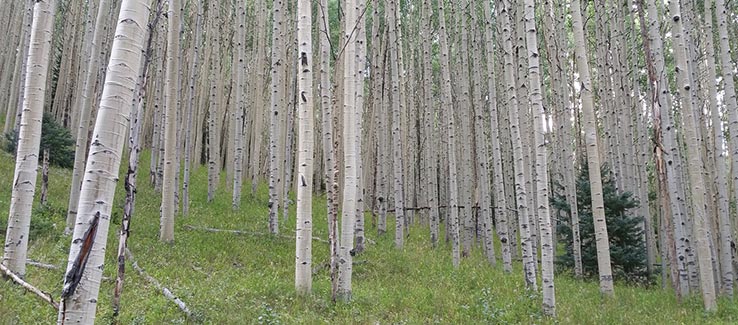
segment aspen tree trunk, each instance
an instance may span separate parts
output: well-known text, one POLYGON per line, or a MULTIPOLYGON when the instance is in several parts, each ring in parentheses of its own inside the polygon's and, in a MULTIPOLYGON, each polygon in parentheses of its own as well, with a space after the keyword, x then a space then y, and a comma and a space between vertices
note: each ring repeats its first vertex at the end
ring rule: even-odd
POLYGON ((179 0, 168 0, 167 20, 168 19, 166 80, 165 93, 166 102, 164 140, 164 163, 160 227, 160 240, 169 243, 174 241, 175 195, 179 185, 175 183, 176 165, 176 154, 177 148, 176 133, 177 127, 176 116, 179 109, 177 105, 178 92, 179 64, 178 60, 179 50, 180 5, 179 0))
POLYGON ((431 39, 433 8, 430 0, 424 0, 422 10, 423 14, 422 25, 422 33, 424 41, 422 41, 423 88, 424 106, 424 140, 426 143, 424 154, 424 162, 426 165, 426 172, 423 177, 427 183, 422 186, 427 186, 427 203, 429 210, 431 243, 435 248, 437 244, 439 233, 439 211, 438 188, 437 181, 438 175, 436 159, 437 142, 435 128, 435 107, 432 88, 433 84, 432 45, 429 40, 431 39))
POLYGON ((16 155, 16 161, 7 230, 5 239, 4 252, 2 263, 21 278, 25 277, 25 265, 27 253, 31 216, 36 183, 43 114, 43 105, 46 93, 46 83, 56 4, 55 0, 36 2, 34 6, 34 14, 26 75, 25 92, 16 155))
POLYGON ((330 269, 332 300, 336 301, 337 288, 338 246, 337 197, 338 185, 336 181, 338 171, 336 163, 333 134, 334 129, 333 125, 332 97, 333 99, 332 86, 330 79, 330 35, 328 9, 328 0, 321 0, 320 5, 320 11, 321 19, 319 23, 320 37, 320 89, 322 116, 323 132, 322 140, 325 165, 325 172, 328 225, 329 241, 330 269))
POLYGON ((647 0, 648 20, 648 37, 644 39, 651 52, 647 58, 649 70, 649 80, 652 86, 654 126, 655 157, 657 170, 662 193, 662 217, 673 224, 673 228, 665 229, 667 247, 662 247, 662 253, 669 252, 670 255, 676 255, 676 258, 672 258, 672 268, 676 267, 678 276, 678 293, 677 297, 685 296, 689 293, 690 285, 688 270, 688 240, 684 230, 686 220, 685 209, 685 197, 682 185, 682 164, 679 151, 679 147, 676 143, 676 137, 671 108, 669 90, 664 63, 663 45, 658 17, 658 12, 655 1, 647 0))
POLYGON ((449 47, 444 1, 438 1, 439 27, 439 41, 441 58, 440 58, 442 85, 442 105, 446 122, 445 126, 447 130, 448 136, 447 150, 448 156, 448 181, 449 193, 447 213, 447 218, 452 239, 452 255, 454 268, 458 268, 460 263, 460 239, 459 222, 457 169, 456 133, 453 115, 452 89, 450 68, 449 47))
POLYGON ((365 226, 364 209, 364 194, 368 178, 364 177, 362 153, 363 146, 364 120, 364 76, 366 65, 366 33, 364 26, 366 25, 364 12, 366 9, 365 0, 357 0, 355 7, 350 7, 347 9, 356 11, 357 19, 356 28, 354 32, 357 36, 356 41, 356 51, 354 60, 356 60, 357 74, 355 82, 356 99, 355 124, 356 129, 355 140, 355 146, 359 147, 357 158, 357 175, 358 179, 357 188, 357 200, 355 230, 355 253, 358 254, 364 251, 365 247, 365 239, 364 232, 365 226))
POLYGON ((207 140, 208 166, 208 202, 213 201, 218 185, 218 181, 220 170, 220 138, 218 135, 218 128, 216 124, 218 112, 218 86, 219 80, 218 76, 220 60, 220 46, 216 30, 217 26, 216 22, 219 18, 218 12, 220 8, 214 0, 210 6, 208 17, 210 21, 209 23, 210 41, 210 46, 212 49, 210 57, 209 94, 207 140))
POLYGON ((554 105, 559 106, 554 109, 554 114, 560 115, 558 127, 560 131, 561 170, 564 188, 564 194, 570 205, 570 214, 572 234, 572 248, 574 259, 574 275, 578 278, 582 276, 581 242, 580 238, 578 206, 576 192, 576 172, 574 166, 578 161, 572 148, 572 135, 571 112, 567 100, 569 90, 565 81, 568 77, 567 70, 568 59, 566 51, 568 46, 565 36, 565 27, 564 23, 566 11, 563 7, 556 10, 554 1, 544 1, 545 11, 544 26, 549 25, 544 36, 548 41, 548 50, 551 73, 551 85, 554 89, 554 105))
POLYGON ((511 4, 508 0, 500 0, 498 9, 502 17, 502 36, 504 59, 504 79, 506 86, 506 91, 510 124, 510 129, 512 140, 515 178, 516 207, 517 209, 525 279, 527 288, 536 292, 537 288, 534 254, 532 245, 530 224, 528 212, 528 200, 526 190, 525 171, 523 157, 523 147, 521 138, 518 100, 515 82, 513 58, 511 4))
POLYGON ((731 246, 732 238, 731 223, 729 211, 729 194, 727 177, 728 173, 725 155, 723 150, 725 141, 717 98, 716 69, 713 36, 712 19, 712 1, 707 0, 704 4, 704 26, 707 72, 711 114, 711 120, 713 129, 716 171, 714 173, 714 181, 717 188, 718 227, 720 236, 719 243, 721 275, 722 274, 721 293, 729 298, 733 298, 733 287, 734 275, 732 261, 732 250, 731 246))
POLYGON ((700 149, 697 136, 697 129, 695 125, 694 112, 691 99, 692 92, 687 63, 687 51, 684 38, 684 32, 681 20, 680 4, 678 0, 670 0, 669 7, 672 23, 672 36, 674 40, 674 46, 675 68, 682 107, 685 138, 687 143, 687 157, 689 166, 688 170, 694 215, 693 220, 694 224, 693 236, 696 241, 700 280, 704 307, 707 311, 713 311, 717 309, 713 275, 713 266, 711 262, 711 252, 709 246, 706 219, 706 211, 705 186, 701 171, 702 167, 700 149))
MULTIPOLYGON (((191 166, 193 158, 191 157, 193 148, 193 123, 195 106, 197 81, 199 77, 199 60, 201 40, 201 28, 203 12, 203 4, 201 0, 197 0, 197 13, 194 34, 193 56, 190 74, 187 110, 185 138, 184 163, 183 179, 182 184, 182 215, 187 216, 189 212, 189 189, 191 166)), ((199 156, 197 160, 199 164, 199 156)), ((199 155, 199 152, 194 153, 199 155)))
POLYGON ((492 13, 489 1, 482 1, 485 21, 485 52, 487 59, 487 96, 488 108, 490 116, 490 133, 492 144, 493 171, 494 189, 494 213, 497 223, 497 232, 501 245, 503 268, 507 273, 512 272, 512 257, 510 245, 510 238, 506 194, 503 180, 505 179, 502 166, 502 159, 498 115, 496 81, 495 70, 496 60, 495 62, 494 41, 492 33, 494 28, 492 24, 492 13))
POLYGON ((245 4, 239 0, 237 15, 238 20, 236 29, 238 29, 236 34, 237 40, 235 43, 237 48, 235 54, 237 57, 235 93, 236 99, 236 110, 234 142, 234 170, 233 187, 232 206, 235 211, 240 208, 243 173, 244 141, 245 116, 246 105, 243 91, 245 78, 244 73, 245 71, 246 23, 247 25, 245 4))
POLYGON ((535 0, 525 0, 525 10, 524 14, 529 74, 530 91, 529 95, 532 108, 536 157, 535 170, 535 181, 538 223, 540 228, 542 285, 543 289, 543 312, 548 316, 555 316, 554 260, 555 254, 549 208, 548 165, 547 160, 548 154, 544 137, 546 118, 542 102, 541 83, 537 33, 535 17, 535 0))
POLYGON ((99 289, 110 217, 125 134, 131 107, 128 103, 132 103, 138 73, 141 63, 141 54, 146 33, 147 20, 149 11, 148 2, 139 0, 123 0, 112 49, 98 115, 93 134, 94 141, 91 146, 81 193, 79 212, 71 246, 58 317, 58 323, 70 323, 75 322, 89 324, 94 322, 99 289))
POLYGON ((281 164, 281 149, 279 146, 281 135, 279 122, 280 118, 279 114, 284 111, 281 108, 284 101, 284 87, 283 83, 285 79, 284 73, 282 65, 286 63, 282 56, 284 51, 283 49, 285 41, 281 24, 284 24, 284 11, 286 7, 283 1, 279 0, 274 2, 273 12, 271 74, 272 78, 271 83, 271 103, 269 135, 269 208, 269 231, 276 235, 279 231, 279 187, 281 175, 280 162, 281 164))
MULTIPOLYGON (((738 200, 738 105, 736 97, 734 64, 736 57, 731 57, 731 53, 735 53, 735 47, 731 50, 730 41, 731 38, 728 33, 729 24, 728 19, 729 12, 724 0, 715 0, 715 9, 719 41, 719 55, 721 67, 722 79, 724 83, 723 96, 723 100, 728 117, 728 130, 730 135, 729 144, 731 164, 733 195, 734 200, 738 200)), ((734 221, 734 225, 738 226, 738 222, 734 221)), ((732 26, 736 26, 735 21, 732 26)), ((735 46, 735 36, 733 38, 735 46)))
POLYGON ((592 83, 590 79, 590 74, 584 35, 580 4, 580 0, 571 0, 571 11, 574 39, 575 55, 581 86, 582 110, 586 143, 586 154, 588 163, 590 187, 591 187, 592 206, 598 265, 600 292, 606 296, 614 296, 613 280, 611 267, 608 235, 605 218, 605 213, 602 186, 598 138, 595 118, 592 83))
POLYGON ((307 0, 298 0, 297 7, 298 15, 297 26, 299 79, 298 96, 299 129, 297 197, 295 283, 298 294, 303 295, 311 293, 312 284, 312 224, 313 152, 314 138, 313 134, 314 124, 313 112, 312 65, 313 56, 312 49, 312 24, 311 1, 307 0))
POLYGON ((403 249, 404 241, 405 218, 404 193, 403 156, 404 154, 402 140, 403 130, 401 130, 401 115, 404 110, 403 97, 401 93, 400 79, 402 63, 399 58, 399 54, 402 50, 398 33, 400 26, 398 19, 399 3, 395 0, 390 0, 387 4, 390 10, 389 33, 389 46, 392 76, 391 75, 392 89, 392 125, 393 153, 394 159, 393 166, 395 217, 396 215, 395 242, 395 247, 399 249, 403 249))
POLYGON ((339 267, 337 297, 338 300, 347 302, 351 300, 352 292, 352 262, 354 233, 356 214, 358 173, 357 168, 358 154, 361 149, 355 147, 355 124, 355 93, 356 64, 356 60, 351 59, 355 54, 355 47, 353 29, 358 19, 355 10, 345 10, 345 28, 343 38, 345 42, 343 67, 343 151, 344 175, 342 205, 341 234, 339 248, 339 267))
MULTIPOLYGON (((485 252, 488 261, 492 266, 496 265, 491 210, 491 204, 492 200, 490 190, 491 183, 489 177, 487 141, 487 136, 484 126, 485 120, 483 98, 487 96, 482 89, 482 69, 483 62, 482 57, 484 49, 480 46, 482 42, 479 33, 475 33, 472 44, 474 45, 470 50, 473 55, 472 59, 476 64, 472 65, 473 75, 473 94, 475 139, 475 156, 478 194, 476 201, 479 207, 477 216, 479 220, 478 225, 481 223, 485 252)), ((473 28, 479 26, 479 21, 478 12, 474 6, 471 10, 473 28)))
POLYGON ((80 97, 79 107, 77 109, 79 113, 75 147, 75 157, 71 183, 65 231, 65 234, 71 234, 74 226, 77 214, 77 207, 79 200, 79 196, 86 158, 90 122, 89 124, 90 113, 93 109, 95 99, 94 92, 100 57, 98 49, 103 37, 103 24, 107 23, 106 19, 110 4, 110 0, 101 0, 95 21, 89 53, 91 54, 87 65, 86 72, 82 86, 82 93, 80 97))
MULTIPOLYGON (((31 35, 33 16, 34 0, 26 3, 23 15, 19 15, 16 19, 22 17, 22 26, 17 37, 12 37, 13 41, 12 47, 16 49, 14 69, 7 68, 7 75, 10 76, 12 70, 12 78, 9 83, 10 89, 5 92, 8 96, 4 129, 4 134, 13 130, 18 131, 21 120, 22 111, 23 107, 28 59, 29 45, 31 41, 31 35)), ((12 23, 16 25, 21 21, 19 20, 12 23)), ((7 82, 2 84, 3 87, 7 82)), ((22 0, 17 3, 22 3, 22 0)))

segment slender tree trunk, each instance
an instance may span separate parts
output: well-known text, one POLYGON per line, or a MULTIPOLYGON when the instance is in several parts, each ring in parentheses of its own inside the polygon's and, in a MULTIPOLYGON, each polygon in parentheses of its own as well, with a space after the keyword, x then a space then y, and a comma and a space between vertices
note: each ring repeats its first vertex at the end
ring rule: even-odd
POLYGON ((361 149, 355 147, 355 120, 355 89, 357 74, 356 60, 351 59, 355 54, 355 41, 353 31, 357 21, 356 10, 348 9, 345 13, 345 27, 343 39, 346 43, 344 48, 343 73, 343 153, 344 173, 341 230, 339 249, 339 265, 337 299, 346 302, 350 301, 352 296, 352 262, 356 207, 358 195, 357 190, 358 174, 357 167, 358 155, 361 149))
POLYGON ((46 95, 46 82, 50 56, 54 17, 56 6, 56 0, 49 0, 35 2, 33 23, 26 75, 25 92, 16 155, 16 163, 4 249, 2 263, 21 278, 25 277, 25 266, 32 209, 36 184, 39 152, 41 137, 44 99, 46 95))
POLYGON ((714 181, 717 188, 717 198, 719 239, 720 263, 722 279, 721 288, 721 293, 729 298, 733 298, 733 287, 734 275, 732 261, 732 250, 731 246, 732 238, 731 223, 729 211, 729 199, 728 183, 726 175, 728 175, 727 164, 724 151, 725 138, 720 117, 720 112, 717 101, 717 83, 712 22, 712 0, 704 2, 705 40, 707 74, 713 132, 714 139, 715 163, 714 181))
POLYGON ((521 138, 519 108, 513 68, 512 23, 511 3, 507 0, 500 0, 498 9, 502 17, 502 37, 504 57, 504 79, 506 86, 506 100, 510 123, 510 129, 512 141, 514 163, 516 204, 521 241, 524 274, 527 288, 536 291, 537 284, 534 255, 532 244, 530 224, 528 212, 528 200, 526 190, 525 170, 523 158, 523 147, 521 138))
POLYGON ((43 207, 47 205, 48 197, 49 171, 49 148, 43 148, 42 178, 42 183, 40 197, 40 203, 43 207))
POLYGON ((535 0, 525 0, 525 11, 524 15, 529 73, 530 93, 529 93, 533 116, 535 148, 536 157, 535 162, 536 175, 535 185, 537 197, 537 208, 538 223, 540 228, 542 285, 543 289, 543 312, 548 316, 555 316, 554 260, 555 253, 549 209, 548 164, 548 154, 544 136, 545 128, 543 123, 547 124, 542 100, 538 45, 535 15, 535 0))
POLYGON ((297 6, 298 14, 297 24, 298 56, 299 77, 298 96, 299 128, 297 198, 296 245, 296 263, 295 283, 298 294, 310 294, 312 285, 312 224, 313 152, 314 138, 313 133, 314 125, 313 112, 312 63, 313 58, 312 47, 312 24, 311 1, 307 0, 298 0, 297 6))
POLYGON ((131 108, 127 103, 132 103, 138 73, 141 63, 141 54, 145 36, 149 9, 147 1, 137 0, 123 0, 112 49, 98 115, 93 134, 94 141, 91 146, 81 193, 78 218, 74 231, 65 278, 58 318, 58 323, 70 323, 75 322, 88 324, 94 322, 108 230, 110 218, 121 159, 124 139, 131 108))
POLYGON ((586 143, 586 153, 588 164, 596 246, 600 287, 600 292, 606 296, 613 296, 614 292, 610 256, 608 235, 605 218, 605 213, 601 179, 598 137, 594 110, 593 91, 585 42, 580 4, 580 0, 571 0, 571 11, 575 48, 575 57, 578 69, 581 86, 582 110, 586 143))
POLYGON ((460 264, 460 241, 459 220, 458 197, 456 140, 455 139, 456 130, 453 115, 452 88, 451 79, 448 34, 445 13, 445 8, 444 1, 438 1, 439 29, 439 37, 440 53, 442 102, 443 112, 445 116, 448 141, 447 145, 448 161, 448 181, 449 193, 447 213, 447 218, 452 239, 452 256, 454 268, 458 268, 460 264))
POLYGON ((233 43, 237 46, 236 54, 237 58, 235 91, 236 101, 235 111, 234 157, 234 170, 233 187, 232 206, 234 210, 240 209, 242 183, 243 177, 244 144, 245 112, 246 108, 244 95, 243 91, 245 78, 244 74, 245 68, 246 26, 247 22, 245 4, 239 0, 237 18, 238 16, 236 42, 233 43))
POLYGON ((501 243, 503 266, 505 272, 512 272, 512 254, 510 244, 509 224, 505 188, 503 180, 505 179, 502 166, 502 156, 500 138, 498 115, 496 82, 495 69, 495 59, 492 18, 492 13, 489 1, 482 1, 485 21, 485 47, 487 59, 487 96, 488 108, 490 116, 490 134, 492 143, 492 147, 494 191, 494 214, 497 224, 497 234, 501 243))
POLYGON ((270 136, 269 145, 269 224, 269 229, 271 233, 276 234, 279 232, 279 187, 281 175, 280 162, 281 164, 281 149, 279 146, 281 135, 279 122, 280 118, 279 114, 285 112, 281 108, 284 101, 284 90, 283 83, 285 79, 282 66, 285 62, 285 58, 282 57, 284 51, 283 49, 285 41, 281 24, 284 24, 285 5, 283 1, 279 0, 274 2, 273 15, 272 50, 271 85, 271 107, 269 132, 270 136))
POLYGON ((674 40, 674 46, 675 68, 682 108, 685 138, 687 142, 687 157, 689 166, 688 171, 691 191, 694 216, 693 238, 696 240, 697 254, 700 272, 699 271, 704 308, 708 311, 713 311, 717 309, 713 275, 713 266, 711 262, 711 252, 709 247, 708 228, 706 221, 706 213, 705 186, 702 174, 702 162, 695 123, 694 114, 691 98, 692 92, 687 63, 687 51, 685 43, 683 26, 681 20, 680 0, 671 0, 669 6, 672 23, 672 36, 674 40))
POLYGON ((93 109, 95 99, 93 93, 98 70, 100 56, 98 48, 102 40, 104 28, 103 24, 107 23, 106 19, 110 4, 110 0, 101 0, 96 18, 89 52, 91 56, 88 62, 86 70, 86 74, 82 89, 79 111, 78 125, 76 137, 74 166, 72 174, 72 178, 66 224, 65 233, 70 234, 73 229, 77 214, 77 208, 83 173, 85 166, 90 122, 89 124, 90 113, 93 109))
POLYGON ((395 233, 395 247, 399 249, 403 249, 404 241, 405 217, 404 193, 403 155, 402 134, 404 133, 401 127, 401 115, 404 110, 403 97, 401 93, 401 88, 400 79, 402 63, 399 57, 402 50, 398 33, 400 26, 398 19, 399 3, 395 0, 390 0, 387 4, 390 11, 390 21, 388 22, 390 30, 389 37, 389 48, 392 74, 391 78, 392 86, 392 134, 393 144, 394 198, 396 222, 395 233))
MULTIPOLYGON (((196 98, 195 96, 196 92, 197 81, 199 77, 199 59, 201 40, 201 28, 203 12, 203 4, 201 0, 197 1, 197 14, 194 33, 194 40, 192 64, 190 74, 187 111, 185 138, 184 163, 182 197, 182 215, 187 216, 189 212, 189 189, 192 158, 191 153, 193 149, 193 119, 197 117, 193 117, 196 98)), ((200 154, 196 150, 194 154, 200 154)), ((199 162, 199 157, 197 157, 197 161, 199 162)))
POLYGON ((178 92, 179 64, 178 60, 179 50, 180 5, 179 0, 168 0, 167 20, 168 19, 167 71, 165 91, 166 105, 164 139, 164 164, 160 228, 160 240, 169 243, 174 241, 175 195, 179 185, 175 183, 176 165, 176 152, 178 147, 176 139, 176 133, 177 127, 176 116, 179 109, 177 105, 178 92))

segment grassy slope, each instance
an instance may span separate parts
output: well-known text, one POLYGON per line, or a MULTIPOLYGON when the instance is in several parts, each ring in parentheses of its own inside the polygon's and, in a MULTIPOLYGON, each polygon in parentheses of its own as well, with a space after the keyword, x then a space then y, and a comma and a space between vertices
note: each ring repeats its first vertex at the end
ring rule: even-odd
MULTIPOLYGON (((140 265, 188 304, 196 316, 187 320, 176 307, 128 267, 119 320, 125 324, 177 323, 198 322, 226 324, 241 323, 454 323, 555 323, 540 316, 540 296, 525 291, 519 265, 513 275, 504 275, 500 268, 490 268, 478 250, 455 271, 451 266, 449 248, 429 249, 426 228, 413 227, 403 252, 393 250, 392 235, 377 237, 371 226, 366 235, 377 243, 369 245, 366 253, 356 258, 361 262, 354 267, 354 301, 350 304, 334 304, 330 302, 330 286, 327 271, 323 268, 314 277, 314 296, 299 299, 293 292, 294 240, 266 236, 249 236, 187 230, 183 226, 188 225, 267 232, 267 192, 262 186, 253 198, 246 187, 241 212, 231 212, 229 191, 222 185, 215 202, 206 205, 207 177, 205 168, 201 168, 193 174, 191 215, 177 219, 175 244, 169 245, 158 243, 158 225, 159 197, 147 183, 148 163, 144 158, 130 247, 140 265)), ((738 322, 738 307, 735 302, 720 301, 720 313, 708 315, 703 313, 699 299, 692 299, 679 306, 671 293, 660 290, 622 286, 616 288, 617 299, 604 301, 599 297, 597 283, 577 281, 565 275, 556 278, 558 323, 571 324, 717 324, 738 322)), ((0 323, 53 323, 57 316, 53 309, 11 282, 0 280, 0 323)), ((62 212, 33 217, 53 219, 56 228, 32 239, 29 258, 66 267, 69 238, 60 235, 65 220, 62 212)), ((63 271, 40 269, 29 265, 27 280, 58 297, 61 290, 63 271)), ((61 212, 66 205, 71 171, 51 169, 50 205, 61 212)), ((14 163, 9 155, 0 152, 0 211, 8 211, 14 163)), ((106 276, 114 278, 114 257, 123 196, 120 185, 108 245, 106 276)), ((105 324, 113 321, 110 303, 113 281, 104 281, 99 295, 98 323, 105 324)), ((314 206, 315 235, 326 239, 324 199, 316 199, 314 206)), ((314 242, 314 265, 327 262, 327 244, 314 242)), ((291 234, 294 227, 294 214, 281 229, 282 234, 291 234)), ((4 230, 0 237, 4 241, 4 230)))

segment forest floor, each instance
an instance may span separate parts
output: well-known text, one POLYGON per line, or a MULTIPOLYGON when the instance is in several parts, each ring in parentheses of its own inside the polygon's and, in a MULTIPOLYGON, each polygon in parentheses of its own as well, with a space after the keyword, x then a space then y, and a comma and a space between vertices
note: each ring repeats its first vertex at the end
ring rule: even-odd
MULTIPOLYGON (((121 314, 113 318, 111 302, 116 271, 115 258, 124 193, 121 182, 118 187, 108 243, 106 265, 98 302, 97 323, 148 324, 180 323, 249 324, 344 324, 348 323, 375 324, 721 324, 738 323, 738 303, 721 299, 718 313, 703 313, 700 299, 691 298, 680 304, 669 290, 617 284, 615 299, 601 299, 596 282, 576 280, 564 273, 556 277, 557 319, 542 317, 539 294, 526 291, 519 262, 512 274, 504 274, 500 266, 490 267, 478 248, 456 270, 452 267, 450 249, 445 245, 432 250, 427 229, 421 225, 412 226, 403 251, 394 250, 392 234, 377 237, 375 229, 367 219, 367 236, 373 243, 367 245, 367 251, 354 258, 353 302, 333 304, 330 299, 330 282, 327 268, 319 267, 328 263, 328 245, 313 240, 314 283, 312 296, 298 298, 294 292, 294 235, 294 207, 288 221, 280 224, 281 238, 267 235, 267 187, 259 187, 255 195, 250 195, 250 184, 245 183, 241 211, 232 212, 230 191, 223 185, 212 203, 207 204, 207 168, 198 168, 192 176, 190 216, 177 218, 174 245, 158 242, 160 197, 148 182, 148 156, 142 158, 137 201, 129 246, 138 264, 183 301, 192 312, 190 318, 127 264, 125 286, 121 300, 121 314), (204 227, 247 231, 254 234, 213 233, 191 228, 204 227)), ((28 266, 26 280, 55 297, 60 295, 70 239, 62 235, 71 171, 52 168, 50 174, 50 196, 48 207, 34 209, 29 259, 59 266, 56 270, 28 266)), ((52 307, 12 282, 0 279, 0 324, 51 324, 57 319, 52 307)), ((0 211, 8 211, 14 162, 11 156, 3 151, 0 155, 0 211)), ((325 200, 317 197, 313 205, 314 235, 327 240, 325 200)), ((2 214, 0 229, 4 230, 8 219, 2 214)))

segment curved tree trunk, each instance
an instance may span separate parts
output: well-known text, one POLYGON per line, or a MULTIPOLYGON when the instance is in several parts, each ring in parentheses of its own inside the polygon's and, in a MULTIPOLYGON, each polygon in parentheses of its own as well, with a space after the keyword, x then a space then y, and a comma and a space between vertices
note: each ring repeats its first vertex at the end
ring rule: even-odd
POLYGON ((104 255, 110 218, 121 159, 124 139, 132 106, 124 103, 132 103, 139 70, 149 11, 148 0, 123 0, 111 52, 111 56, 103 88, 99 112, 93 133, 93 142, 90 149, 81 194, 78 218, 74 229, 58 317, 58 323, 79 323, 90 324, 94 322, 99 290, 103 269, 104 255))
POLYGON ((36 182, 46 88, 54 18, 56 0, 37 1, 34 7, 34 14, 26 75, 25 92, 18 141, 16 157, 16 164, 13 182, 11 201, 2 263, 20 277, 24 277, 31 217, 36 182))

